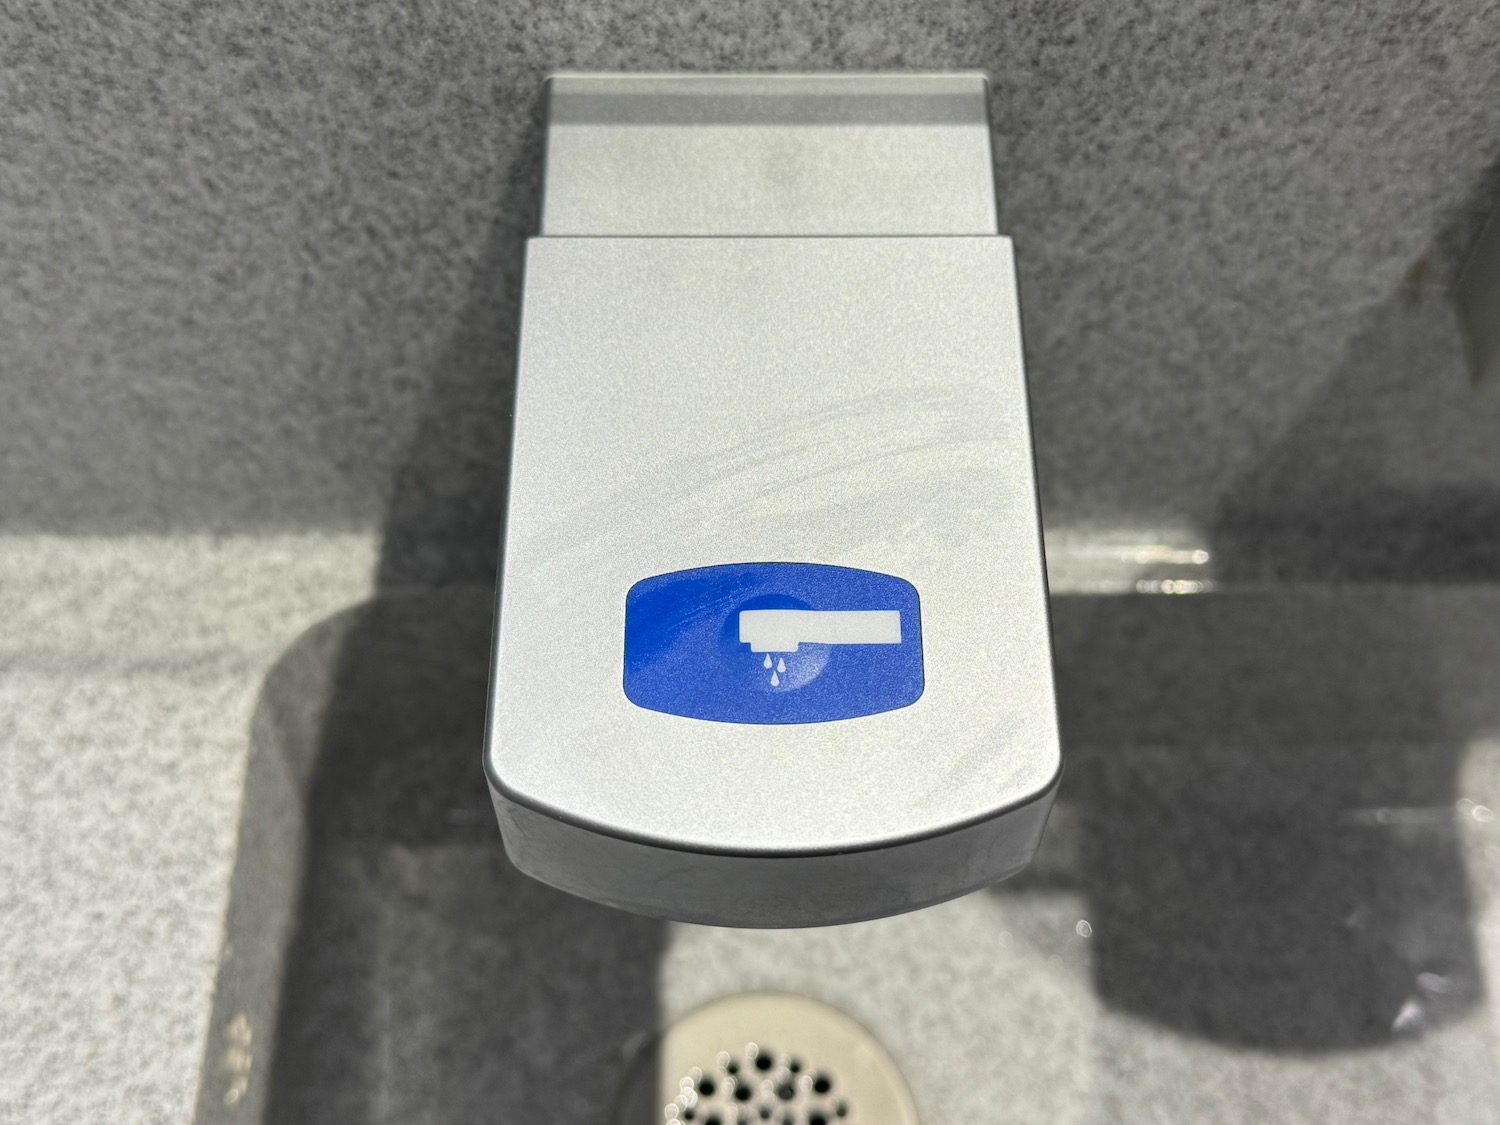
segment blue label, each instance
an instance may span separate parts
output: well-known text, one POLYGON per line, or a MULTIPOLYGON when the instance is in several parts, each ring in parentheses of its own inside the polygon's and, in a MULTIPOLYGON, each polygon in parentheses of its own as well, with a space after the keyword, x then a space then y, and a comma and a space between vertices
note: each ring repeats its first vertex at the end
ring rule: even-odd
POLYGON ((706 567, 655 576, 636 583, 626 594, 624 694, 642 708, 686 717, 725 722, 772 724, 822 722, 868 715, 909 706, 922 694, 924 684, 918 595, 911 583, 896 577, 859 569, 808 563, 746 563, 706 567))

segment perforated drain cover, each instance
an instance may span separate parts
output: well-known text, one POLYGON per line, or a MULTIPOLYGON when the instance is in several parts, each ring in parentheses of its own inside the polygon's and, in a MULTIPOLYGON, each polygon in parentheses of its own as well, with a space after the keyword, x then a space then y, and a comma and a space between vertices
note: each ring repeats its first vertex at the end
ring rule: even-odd
POLYGON ((746 994, 723 999, 690 1014, 672 1026, 637 1059, 623 1084, 616 1125, 917 1125, 918 1120, 909 1090, 891 1058, 869 1033, 842 1012, 803 997, 777 994, 746 994))

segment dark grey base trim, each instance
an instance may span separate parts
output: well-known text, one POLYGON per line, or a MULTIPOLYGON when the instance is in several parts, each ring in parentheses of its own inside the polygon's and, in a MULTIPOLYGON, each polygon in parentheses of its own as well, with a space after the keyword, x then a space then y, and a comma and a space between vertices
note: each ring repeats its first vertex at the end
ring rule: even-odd
POLYGON ((561 890, 635 913, 700 924, 750 928, 791 928, 856 922, 910 911, 954 898, 1009 877, 1025 867, 1038 847, 1056 789, 1055 783, 1030 803, 947 833, 880 848, 833 854, 768 856, 719 854, 678 850, 603 834, 559 820, 492 791, 507 852, 520 871, 561 890))

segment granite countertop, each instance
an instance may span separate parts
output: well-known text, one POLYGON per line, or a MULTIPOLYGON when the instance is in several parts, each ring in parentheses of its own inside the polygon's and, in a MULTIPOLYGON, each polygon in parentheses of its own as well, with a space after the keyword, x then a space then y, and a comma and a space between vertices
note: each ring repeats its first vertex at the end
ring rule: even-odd
POLYGON ((750 932, 665 924, 582 903, 514 875, 500 851, 476 759, 488 631, 487 589, 372 593, 378 545, 369 537, 0 539, 0 611, 6 620, 0 734, 10 782, 0 793, 0 994, 0 1108, 27 1122, 243 1120, 345 1120, 598 1119, 627 1052, 656 1025, 718 995, 760 987, 802 992, 842 1007, 872 1028, 899 1059, 928 1121, 1481 1121, 1494 1117, 1500 1019, 1483 986, 1500 960, 1500 592, 1490 586, 1225 588, 1203 598, 1100 595, 1070 577, 1053 596, 1068 774, 1036 865, 1002 887, 904 917, 816 931, 750 932), (294 789, 245 790, 269 737, 307 744, 276 749, 273 760, 308 763, 294 789), (255 838, 308 842, 286 880, 257 858, 255 838), (279 911, 292 925, 277 964, 256 962, 255 935, 271 932, 279 911))
POLYGON ((190 1120, 206 1036, 240 811, 250 719, 268 669, 308 626, 369 595, 377 547, 372 537, 308 535, 258 538, 0 538, 0 754, 6 780, 0 792, 0 1119, 33 1122, 165 1122, 190 1120))

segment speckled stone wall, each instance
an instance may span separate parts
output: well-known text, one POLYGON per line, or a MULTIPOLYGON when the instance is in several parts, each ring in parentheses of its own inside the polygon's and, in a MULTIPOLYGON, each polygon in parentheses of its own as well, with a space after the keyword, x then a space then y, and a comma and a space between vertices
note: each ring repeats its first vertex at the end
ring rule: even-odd
POLYGON ((1457 255, 1496 196, 1500 155, 1500 5, 1476 0, 1440 6, 911 2, 565 3, 371 2, 176 4, 149 2, 12 8, 0 26, 0 529, 63 533, 388 527, 387 580, 481 578, 493 566, 521 247, 536 218, 539 83, 550 69, 840 69, 981 67, 991 72, 1001 226, 1017 240, 1044 506, 1049 531, 1185 530, 1213 542, 1226 569, 1254 575, 1456 576, 1500 572, 1500 397, 1470 390, 1445 292, 1457 255))

